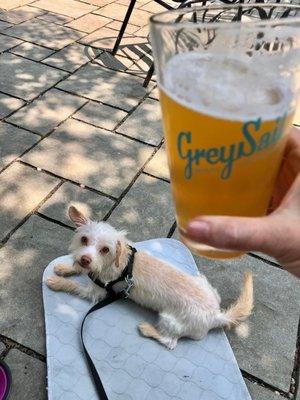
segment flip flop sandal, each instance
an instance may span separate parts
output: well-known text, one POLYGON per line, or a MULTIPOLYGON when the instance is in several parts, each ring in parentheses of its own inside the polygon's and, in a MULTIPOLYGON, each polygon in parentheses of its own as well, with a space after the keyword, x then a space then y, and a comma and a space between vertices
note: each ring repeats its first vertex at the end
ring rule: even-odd
POLYGON ((8 399, 9 394, 11 385, 12 378, 11 377, 11 373, 9 368, 6 363, 5 363, 2 361, 0 361, 0 400, 4 400, 8 399))

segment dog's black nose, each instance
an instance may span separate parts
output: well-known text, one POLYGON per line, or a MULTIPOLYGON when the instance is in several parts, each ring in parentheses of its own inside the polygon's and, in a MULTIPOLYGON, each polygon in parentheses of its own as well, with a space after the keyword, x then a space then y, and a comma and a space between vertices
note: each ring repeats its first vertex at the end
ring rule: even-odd
POLYGON ((90 256, 86 255, 83 255, 80 260, 81 265, 84 267, 88 266, 91 262, 92 261, 90 256))

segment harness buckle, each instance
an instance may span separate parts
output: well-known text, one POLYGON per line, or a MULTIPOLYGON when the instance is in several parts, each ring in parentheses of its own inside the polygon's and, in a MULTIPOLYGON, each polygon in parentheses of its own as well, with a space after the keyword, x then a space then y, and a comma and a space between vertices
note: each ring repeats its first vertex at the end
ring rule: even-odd
POLYGON ((127 286, 123 291, 125 295, 125 298, 128 298, 129 295, 131 290, 134 286, 134 282, 133 277, 129 277, 127 276, 125 277, 125 281, 127 285, 127 286))

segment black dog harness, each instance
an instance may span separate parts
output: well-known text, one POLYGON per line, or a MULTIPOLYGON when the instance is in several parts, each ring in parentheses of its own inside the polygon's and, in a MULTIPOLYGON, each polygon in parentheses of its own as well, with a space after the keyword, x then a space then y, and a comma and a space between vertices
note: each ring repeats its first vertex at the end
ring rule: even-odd
POLYGON ((137 250, 133 247, 129 246, 131 253, 127 264, 122 273, 120 277, 115 280, 105 284, 99 279, 94 279, 91 274, 88 275, 90 279, 92 279, 95 284, 105 289, 106 289, 107 293, 106 297, 93 306, 87 313, 83 319, 80 332, 82 345, 89 369, 92 376, 93 380, 98 396, 99 400, 108 400, 106 393, 99 375, 95 366, 88 352, 84 343, 83 336, 83 330, 85 321, 88 315, 95 311, 100 309, 120 299, 124 299, 129 296, 130 292, 134 285, 133 276, 133 267, 135 254, 137 250), (118 292, 114 291, 114 285, 122 281, 126 283, 126 287, 118 292))

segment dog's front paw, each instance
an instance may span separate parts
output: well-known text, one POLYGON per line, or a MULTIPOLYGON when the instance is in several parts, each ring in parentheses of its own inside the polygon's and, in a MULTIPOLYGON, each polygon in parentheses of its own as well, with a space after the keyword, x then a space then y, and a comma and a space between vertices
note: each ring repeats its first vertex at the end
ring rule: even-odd
POLYGON ((46 283, 49 288, 55 291, 61 291, 63 288, 63 279, 57 276, 54 275, 47 278, 46 283))
POLYGON ((55 264, 54 270, 55 274, 59 276, 64 276, 70 272, 70 267, 68 265, 62 264, 57 264, 56 266, 55 264))

